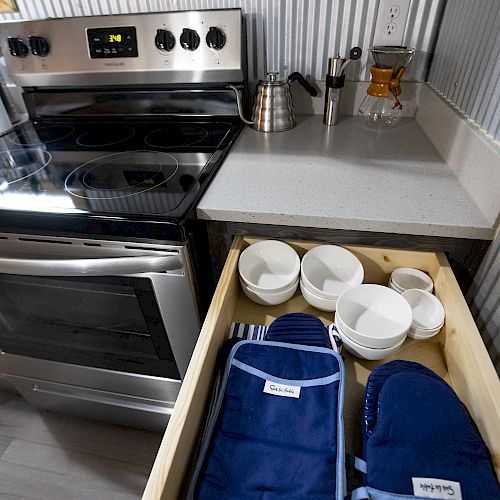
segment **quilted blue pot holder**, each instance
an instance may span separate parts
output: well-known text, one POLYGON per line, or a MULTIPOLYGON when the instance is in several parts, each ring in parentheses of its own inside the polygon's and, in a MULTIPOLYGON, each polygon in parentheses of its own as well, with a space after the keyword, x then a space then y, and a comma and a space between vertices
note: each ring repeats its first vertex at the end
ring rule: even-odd
POLYGON ((216 402, 211 413, 188 493, 188 498, 208 500, 260 499, 288 499, 341 500, 344 496, 344 450, 342 413, 344 382, 344 368, 340 356, 330 348, 294 344, 264 340, 243 340, 233 346, 229 355, 216 402))

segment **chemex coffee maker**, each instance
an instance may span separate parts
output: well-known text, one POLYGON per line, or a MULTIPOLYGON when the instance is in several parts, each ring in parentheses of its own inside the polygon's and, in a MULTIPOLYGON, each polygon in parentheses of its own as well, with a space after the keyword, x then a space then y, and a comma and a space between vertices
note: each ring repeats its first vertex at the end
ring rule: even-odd
POLYGON ((375 64, 371 66, 370 70, 372 77, 366 96, 359 109, 359 114, 365 117, 368 123, 375 125, 391 125, 397 122, 402 115, 402 105, 399 99, 401 92, 400 81, 415 52, 414 48, 398 46, 374 46, 370 51, 375 64))

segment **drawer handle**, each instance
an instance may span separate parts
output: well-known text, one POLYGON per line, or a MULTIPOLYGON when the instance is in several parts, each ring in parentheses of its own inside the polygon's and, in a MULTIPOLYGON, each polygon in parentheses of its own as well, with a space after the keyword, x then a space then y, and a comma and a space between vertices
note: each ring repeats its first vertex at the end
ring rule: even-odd
POLYGON ((174 403, 160 401, 152 399, 144 398, 117 393, 51 382, 8 374, 4 374, 5 378, 10 381, 21 394, 28 394, 28 392, 33 392, 59 398, 92 402, 112 406, 169 415, 173 414, 174 403))

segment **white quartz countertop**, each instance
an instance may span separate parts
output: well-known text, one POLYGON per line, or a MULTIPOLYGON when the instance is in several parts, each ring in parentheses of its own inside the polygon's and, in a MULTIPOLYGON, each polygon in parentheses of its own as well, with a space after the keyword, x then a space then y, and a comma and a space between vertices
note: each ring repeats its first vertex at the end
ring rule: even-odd
POLYGON ((198 218, 213 220, 295 226, 481 239, 492 239, 495 230, 467 191, 441 157, 415 120, 405 118, 394 128, 378 131, 367 128, 359 117, 343 117, 339 125, 331 127, 324 126, 320 115, 302 115, 297 118, 298 124, 293 130, 277 133, 260 133, 248 127, 244 129, 197 207, 198 218))

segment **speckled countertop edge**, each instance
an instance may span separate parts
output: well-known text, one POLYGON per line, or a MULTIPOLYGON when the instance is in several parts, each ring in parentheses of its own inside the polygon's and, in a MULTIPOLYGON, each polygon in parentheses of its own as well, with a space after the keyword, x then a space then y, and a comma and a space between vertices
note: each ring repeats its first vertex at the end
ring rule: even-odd
POLYGON ((453 171, 449 168, 415 120, 405 118, 394 131, 375 131, 366 127, 358 117, 343 117, 341 124, 335 127, 324 127, 320 115, 303 115, 298 117, 298 127, 286 132, 270 134, 260 133, 248 127, 241 134, 211 185, 197 206, 197 215, 203 219, 294 226, 480 239, 492 239, 495 230, 453 171))

